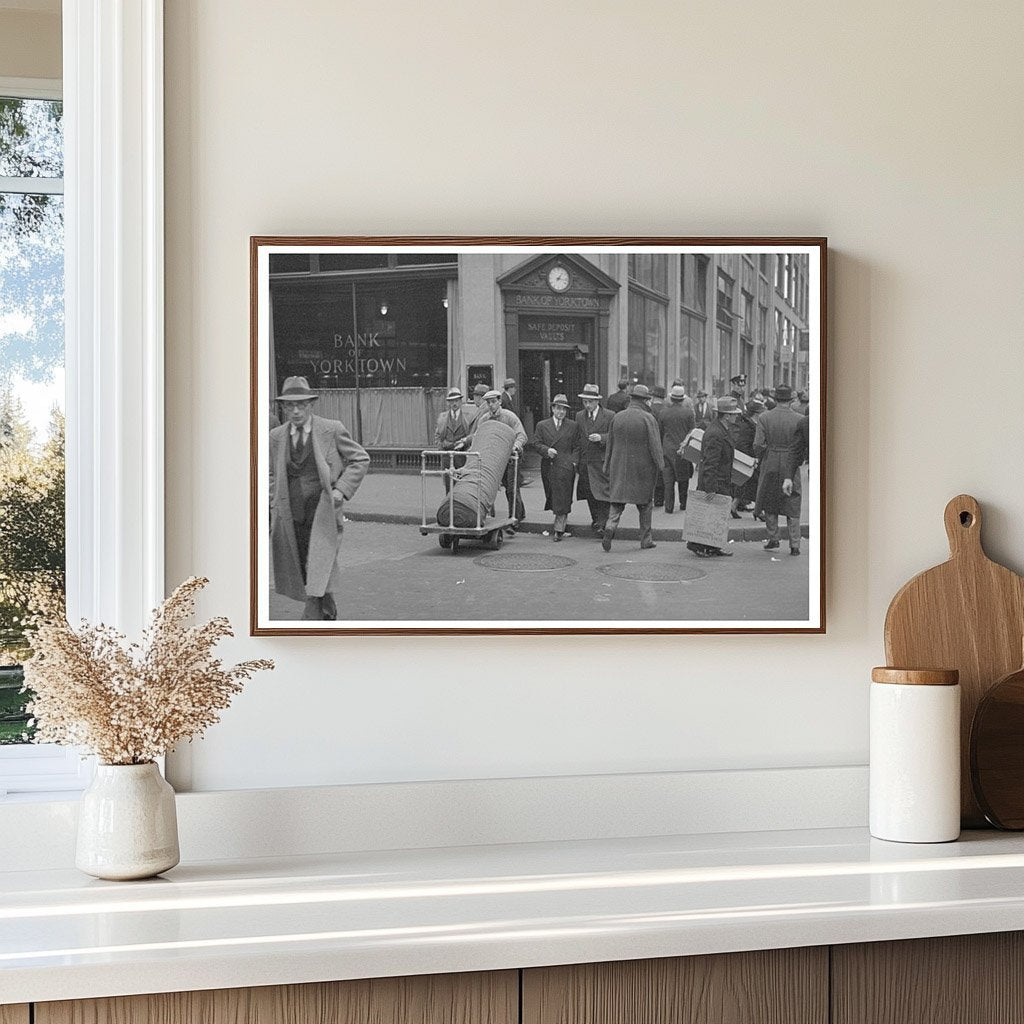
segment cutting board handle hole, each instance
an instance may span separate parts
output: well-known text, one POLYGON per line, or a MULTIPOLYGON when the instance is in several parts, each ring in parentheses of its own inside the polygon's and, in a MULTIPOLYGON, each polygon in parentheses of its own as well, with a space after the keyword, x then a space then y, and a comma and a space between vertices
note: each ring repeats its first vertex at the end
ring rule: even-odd
POLYGON ((973 517, 971 513, 967 511, 961 511, 959 515, 959 520, 962 526, 969 528, 973 522, 973 517))

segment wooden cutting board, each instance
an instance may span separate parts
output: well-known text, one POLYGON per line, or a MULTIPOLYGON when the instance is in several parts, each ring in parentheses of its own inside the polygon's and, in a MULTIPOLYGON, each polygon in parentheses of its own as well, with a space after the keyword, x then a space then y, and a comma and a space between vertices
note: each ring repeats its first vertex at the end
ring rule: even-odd
POLYGON ((899 668, 958 668, 962 693, 961 726, 961 813, 963 827, 983 827, 987 824, 972 792, 970 772, 970 732, 975 710, 990 686, 1020 666, 1021 644, 1024 633, 1024 578, 987 558, 981 544, 982 514, 977 501, 967 494, 953 498, 945 507, 944 518, 951 559, 914 577, 892 598, 885 620, 885 649, 888 666, 899 668))

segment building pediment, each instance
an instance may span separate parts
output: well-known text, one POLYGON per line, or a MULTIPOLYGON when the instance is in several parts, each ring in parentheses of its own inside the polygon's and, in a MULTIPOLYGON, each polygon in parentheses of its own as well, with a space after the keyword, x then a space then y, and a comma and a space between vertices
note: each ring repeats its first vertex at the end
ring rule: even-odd
POLYGON ((525 293, 552 294, 551 273, 559 267, 568 272, 568 283, 564 288, 564 295, 599 295, 608 296, 616 294, 620 287, 618 282, 581 254, 552 252, 534 255, 499 277, 496 281, 503 291, 518 290, 525 293))

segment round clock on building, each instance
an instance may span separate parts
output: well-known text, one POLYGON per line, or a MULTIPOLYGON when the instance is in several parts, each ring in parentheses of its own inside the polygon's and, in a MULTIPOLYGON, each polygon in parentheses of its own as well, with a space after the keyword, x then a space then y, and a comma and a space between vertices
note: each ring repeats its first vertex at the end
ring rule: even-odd
POLYGON ((553 291, 560 292, 567 290, 570 284, 570 276, 568 271, 564 266, 556 265, 549 270, 547 279, 549 286, 553 291))

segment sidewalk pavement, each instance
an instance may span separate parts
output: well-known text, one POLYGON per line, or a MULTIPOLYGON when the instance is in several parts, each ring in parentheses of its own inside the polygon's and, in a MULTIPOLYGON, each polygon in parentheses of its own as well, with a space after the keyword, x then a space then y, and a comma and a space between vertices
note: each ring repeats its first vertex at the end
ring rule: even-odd
MULTIPOLYGON (((422 495, 423 480, 418 473, 371 471, 364 479, 356 495, 344 509, 347 520, 416 525, 422 521, 423 500, 422 495)), ((527 514, 519 528, 522 532, 539 533, 552 530, 553 513, 543 510, 544 496, 539 471, 525 473, 529 483, 521 490, 527 514)), ((653 512, 653 535, 655 540, 679 540, 684 521, 684 513, 667 514, 662 507, 653 512)), ((739 520, 734 520, 729 532, 730 541, 763 541, 767 536, 764 524, 754 519, 751 512, 743 512, 739 520)), ((426 522, 435 522, 437 509, 445 495, 439 477, 428 477, 426 481, 426 522)), ((576 501, 569 517, 568 528, 582 533, 590 528, 589 512, 586 501, 576 501)), ((622 539, 639 539, 639 526, 629 526, 630 519, 636 521, 636 508, 628 505, 616 536, 622 539)), ((806 470, 802 469, 805 500, 801 508, 802 536, 808 538, 806 470)), ((504 490, 500 488, 495 502, 499 515, 504 515, 507 503, 504 490)), ((785 537, 785 520, 780 523, 780 534, 785 537)))

